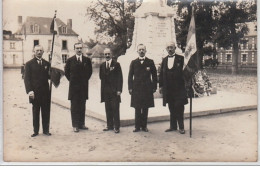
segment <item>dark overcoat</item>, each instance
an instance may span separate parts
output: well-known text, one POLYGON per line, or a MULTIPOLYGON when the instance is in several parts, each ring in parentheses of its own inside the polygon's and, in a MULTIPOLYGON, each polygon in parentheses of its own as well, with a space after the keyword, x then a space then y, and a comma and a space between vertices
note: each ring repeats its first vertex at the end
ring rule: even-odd
POLYGON ((153 90, 157 90, 157 71, 155 66, 154 61, 146 57, 142 65, 138 57, 137 59, 136 59, 131 62, 129 71, 128 82, 128 90, 132 90, 131 99, 131 107, 140 108, 145 108, 154 107, 154 101, 153 90))
POLYGON ((181 101, 183 104, 187 104, 188 103, 186 90, 184 80, 183 73, 184 57, 176 54, 175 56, 173 68, 173 77, 169 80, 172 80, 173 85, 172 88, 168 88, 169 78, 167 78, 168 60, 168 56, 163 59, 161 65, 160 73, 159 78, 159 85, 160 89, 162 86, 163 100, 163 106, 166 106, 166 103, 170 102, 167 99, 169 95, 174 96, 173 100, 171 97, 170 101, 171 100, 181 101))
POLYGON ((78 62, 76 56, 77 55, 74 55, 67 60, 65 67, 65 75, 66 77, 69 81, 69 89, 68 98, 70 101, 75 93, 80 93, 81 97, 86 100, 88 99, 88 87, 89 83, 88 82, 92 74, 92 67, 91 60, 88 58, 84 56, 82 56, 82 62, 78 62))
POLYGON ((107 92, 111 92, 112 95, 117 98, 119 102, 121 102, 121 98, 117 94, 118 91, 122 92, 123 80, 122 72, 121 67, 119 63, 113 60, 112 59, 111 64, 109 69, 106 69, 106 62, 105 62, 100 65, 100 69, 99 76, 101 80, 101 102, 105 102, 108 94, 107 92))
POLYGON ((50 78, 49 73, 50 63, 47 61, 43 59, 42 58, 42 62, 41 66, 40 63, 39 65, 36 58, 33 58, 33 59, 27 62, 25 66, 25 69, 24 80, 26 92, 27 94, 31 91, 33 91, 35 96, 36 97, 32 100, 30 100, 31 103, 34 102, 42 101, 47 103, 50 101, 49 98, 50 94, 49 89, 49 84, 48 79, 50 78))

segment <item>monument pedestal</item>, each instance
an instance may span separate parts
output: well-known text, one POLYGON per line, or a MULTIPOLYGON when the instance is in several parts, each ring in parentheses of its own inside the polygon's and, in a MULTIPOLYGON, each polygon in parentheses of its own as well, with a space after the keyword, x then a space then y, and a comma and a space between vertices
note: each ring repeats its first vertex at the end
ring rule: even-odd
MULTIPOLYGON (((124 84, 123 86, 122 101, 125 102, 129 100, 130 98, 128 91, 128 77, 130 62, 138 57, 137 50, 137 46, 140 44, 145 44, 147 52, 146 53, 146 57, 153 59, 158 71, 158 67, 164 57, 167 56, 166 45, 170 42, 176 42, 175 27, 174 19, 175 17, 175 13, 174 8, 168 7, 165 0, 144 0, 142 4, 136 11, 134 15, 135 17, 135 22, 132 45, 128 50, 127 48, 126 54, 119 57, 117 61, 121 64, 123 75, 124 84)), ((153 95, 157 98, 160 98, 160 95, 157 89, 157 92, 153 95)), ((181 50, 177 49, 176 52, 181 54, 181 50)))

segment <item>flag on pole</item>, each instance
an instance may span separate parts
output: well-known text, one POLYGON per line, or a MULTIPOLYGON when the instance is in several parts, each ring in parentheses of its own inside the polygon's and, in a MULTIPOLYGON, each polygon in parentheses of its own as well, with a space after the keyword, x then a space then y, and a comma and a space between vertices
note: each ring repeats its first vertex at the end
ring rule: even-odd
POLYGON ((61 46, 60 40, 59 37, 59 33, 56 21, 56 17, 54 17, 51 24, 50 31, 53 35, 53 38, 52 43, 54 40, 53 48, 52 46, 51 59, 51 80, 54 86, 57 87, 59 86, 61 77, 64 75, 64 67, 62 62, 62 58, 60 54, 61 46))
POLYGON ((192 15, 191 19, 188 33, 186 46, 184 56, 184 67, 183 65, 184 72, 184 76, 186 82, 190 81, 190 80, 194 74, 199 68, 199 62, 197 54, 196 36, 195 20, 194 18, 193 7, 192 10, 192 15))

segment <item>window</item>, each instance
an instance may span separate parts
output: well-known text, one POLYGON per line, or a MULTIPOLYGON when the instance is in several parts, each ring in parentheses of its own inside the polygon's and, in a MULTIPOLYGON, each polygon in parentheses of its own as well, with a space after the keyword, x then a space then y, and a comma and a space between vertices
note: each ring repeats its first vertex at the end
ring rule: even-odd
POLYGON ((65 63, 66 63, 68 55, 66 54, 62 54, 62 62, 65 63))
POLYGON ((231 55, 232 54, 227 54, 226 57, 227 62, 232 62, 231 55))
POLYGON ((62 50, 67 50, 67 40, 62 40, 62 50))
POLYGON ((30 29, 31 33, 39 33, 39 25, 37 24, 33 24, 35 25, 30 25, 30 29))
POLYGON ((247 45, 247 43, 243 43, 242 45, 242 49, 246 49, 247 45))
POLYGON ((34 33, 34 25, 30 25, 30 29, 31 33, 34 33))
POLYGON ((34 31, 35 33, 39 33, 39 26, 40 25, 36 24, 34 26, 34 31))
POLYGON ((67 27, 63 26, 61 29, 63 30, 61 32, 65 34, 66 32, 67 34, 67 27))
POLYGON ((247 60, 247 55, 246 54, 242 54, 242 62, 246 62, 247 60))
POLYGON ((15 49, 15 44, 16 43, 12 42, 10 44, 10 49, 15 49))
POLYGON ((39 40, 34 40, 34 46, 39 45, 39 40))

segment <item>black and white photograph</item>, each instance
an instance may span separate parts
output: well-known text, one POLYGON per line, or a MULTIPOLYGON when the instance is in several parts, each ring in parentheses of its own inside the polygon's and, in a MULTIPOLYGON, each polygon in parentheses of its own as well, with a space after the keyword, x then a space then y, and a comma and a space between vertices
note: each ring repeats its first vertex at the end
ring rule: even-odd
POLYGON ((242 165, 259 164, 258 115, 258 82, 257 67, 258 62, 257 21, 257 0, 2 0, 2 127, 3 159, 1 164, 22 164, 39 165, 43 164, 120 165, 154 165, 233 164, 238 163, 242 165))

